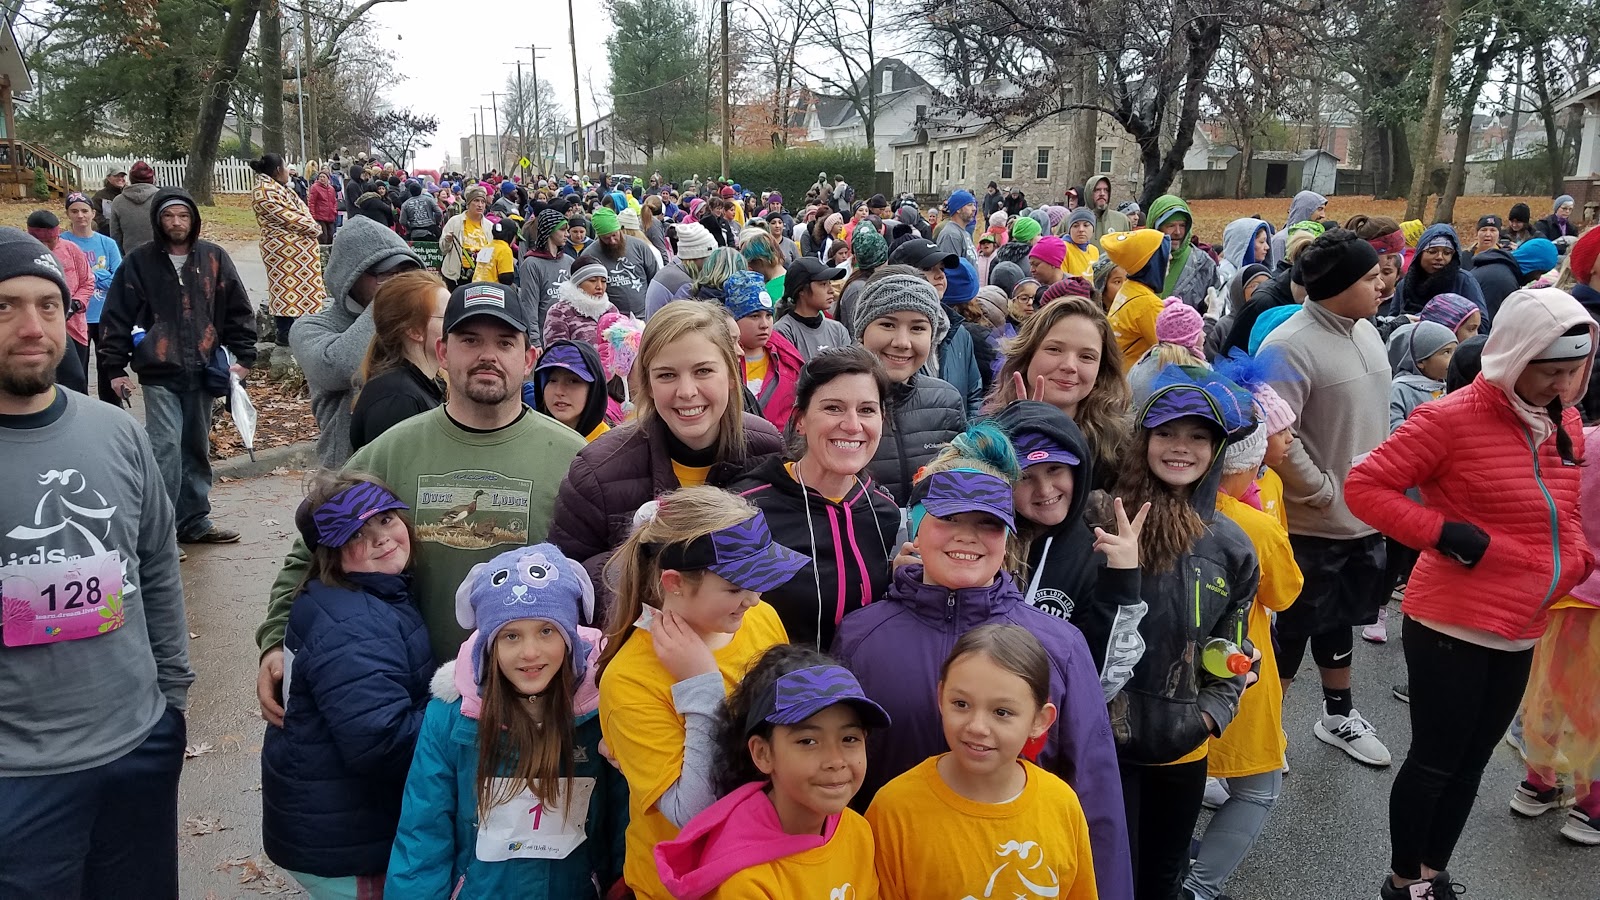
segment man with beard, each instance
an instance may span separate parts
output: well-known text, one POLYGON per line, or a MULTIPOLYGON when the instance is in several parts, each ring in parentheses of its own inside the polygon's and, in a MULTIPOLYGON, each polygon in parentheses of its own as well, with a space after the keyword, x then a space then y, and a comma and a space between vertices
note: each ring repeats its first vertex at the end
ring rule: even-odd
POLYGON ((200 239, 201 217, 193 200, 183 191, 169 188, 156 195, 150 206, 155 239, 129 252, 109 287, 101 321, 103 339, 98 361, 114 393, 125 398, 136 389, 127 373, 130 365, 145 395, 145 425, 161 469, 167 495, 174 508, 178 538, 183 543, 233 543, 240 539, 239 532, 213 524, 209 496, 212 479, 209 438, 214 408, 213 395, 206 390, 207 373, 220 346, 233 353, 232 373, 244 379, 256 357, 255 307, 230 257, 222 246, 200 239), (136 346, 131 335, 136 326, 145 330, 136 346))
POLYGON ((607 289, 608 299, 619 311, 643 318, 646 310, 645 296, 649 284, 656 276, 659 266, 648 242, 622 233, 617 214, 603 207, 596 210, 591 220, 596 239, 571 266, 574 271, 592 263, 606 267, 608 275, 607 289))
MULTIPOLYGON (((453 659, 467 632, 456 623, 454 593, 473 566, 509 548, 545 541, 558 488, 574 458, 587 442, 575 431, 524 406, 521 388, 537 358, 514 289, 494 283, 467 283, 456 288, 448 302, 437 347, 447 378, 446 404, 395 425, 352 456, 346 468, 380 478, 412 510, 417 538, 412 548, 414 591, 438 662, 453 659)), ((283 636, 293 598, 310 569, 310 553, 297 538, 271 591, 266 619, 256 634, 262 653, 257 692, 265 719, 282 727, 283 636)))
POLYGON ((1105 234, 1129 231, 1131 227, 1127 216, 1110 206, 1111 178, 1105 175, 1095 175, 1085 186, 1084 191, 1085 205, 1094 213, 1095 221, 1093 240, 1097 243, 1105 234))
POLYGON ((4 646, 0 651, 0 897, 178 897, 177 794, 186 738, 184 711, 194 675, 187 658, 187 631, 172 508, 144 429, 124 410, 54 385, 53 372, 66 351, 68 288, 51 253, 17 228, 0 228, 0 453, 6 461, 2 481, 9 501, 0 508, 0 578, 5 584, 4 646))

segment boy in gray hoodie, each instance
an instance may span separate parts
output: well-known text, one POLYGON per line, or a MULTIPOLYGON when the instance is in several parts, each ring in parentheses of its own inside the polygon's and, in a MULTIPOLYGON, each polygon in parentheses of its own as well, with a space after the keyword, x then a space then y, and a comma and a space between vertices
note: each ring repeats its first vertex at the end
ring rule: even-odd
POLYGON ((1397 430, 1418 406, 1445 394, 1444 379, 1457 344, 1456 335, 1444 325, 1429 320, 1397 328, 1388 340, 1388 353, 1393 375, 1390 397, 1390 432, 1397 430))

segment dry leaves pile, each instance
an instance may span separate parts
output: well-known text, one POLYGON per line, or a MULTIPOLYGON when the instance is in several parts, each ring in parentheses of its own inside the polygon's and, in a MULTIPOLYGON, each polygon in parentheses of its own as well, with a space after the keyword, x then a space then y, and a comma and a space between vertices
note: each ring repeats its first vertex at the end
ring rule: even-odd
POLYGON ((215 869, 220 872, 237 869, 238 881, 239 885, 248 885, 252 891, 264 895, 298 893, 298 889, 278 872, 275 866, 263 858, 240 857, 219 863, 215 869))
MULTIPOLYGON (((317 425, 309 400, 297 390, 257 377, 246 385, 258 414, 254 445, 256 451, 312 440, 317 436, 317 425)), ((214 421, 211 436, 211 459, 216 460, 243 455, 245 450, 231 417, 219 409, 214 421)))
MULTIPOLYGON (((1220 245, 1225 225, 1234 219, 1252 217, 1262 218, 1281 229, 1288 214, 1290 198, 1277 199, 1209 200, 1194 201, 1189 204, 1194 216, 1197 235, 1206 242, 1220 245)), ((1514 203, 1523 202, 1529 205, 1536 218, 1548 213, 1550 202, 1547 197, 1475 196, 1460 197, 1454 206, 1453 223, 1464 242, 1475 234, 1477 220, 1482 214, 1493 213, 1505 217, 1514 203)), ((1342 223, 1357 214, 1379 215, 1401 220, 1406 206, 1405 200, 1376 200, 1369 196, 1334 196, 1329 198, 1327 213, 1329 219, 1342 223)), ((1431 224, 1437 198, 1433 198, 1422 221, 1431 224)))

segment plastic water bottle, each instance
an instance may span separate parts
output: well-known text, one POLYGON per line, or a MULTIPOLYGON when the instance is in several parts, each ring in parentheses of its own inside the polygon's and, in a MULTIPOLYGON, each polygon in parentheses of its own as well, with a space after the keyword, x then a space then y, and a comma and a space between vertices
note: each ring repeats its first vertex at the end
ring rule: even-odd
POLYGON ((1252 658, 1243 652, 1239 646, 1226 638, 1212 638, 1203 646, 1201 658, 1203 669, 1217 677, 1227 679, 1248 673, 1252 666, 1252 658))

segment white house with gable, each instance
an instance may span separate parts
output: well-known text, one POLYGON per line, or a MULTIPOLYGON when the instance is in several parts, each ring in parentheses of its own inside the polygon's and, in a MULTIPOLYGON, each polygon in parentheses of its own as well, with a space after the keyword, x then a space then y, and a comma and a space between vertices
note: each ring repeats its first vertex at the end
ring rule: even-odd
MULTIPOLYGON (((936 99, 933 87, 901 60, 891 57, 879 61, 865 78, 871 80, 860 85, 871 84, 877 91, 874 143, 875 166, 878 171, 893 171, 895 155, 890 142, 910 129, 925 115, 936 99)), ((827 147, 866 147, 865 121, 846 98, 818 93, 814 95, 805 115, 806 142, 827 147)))

